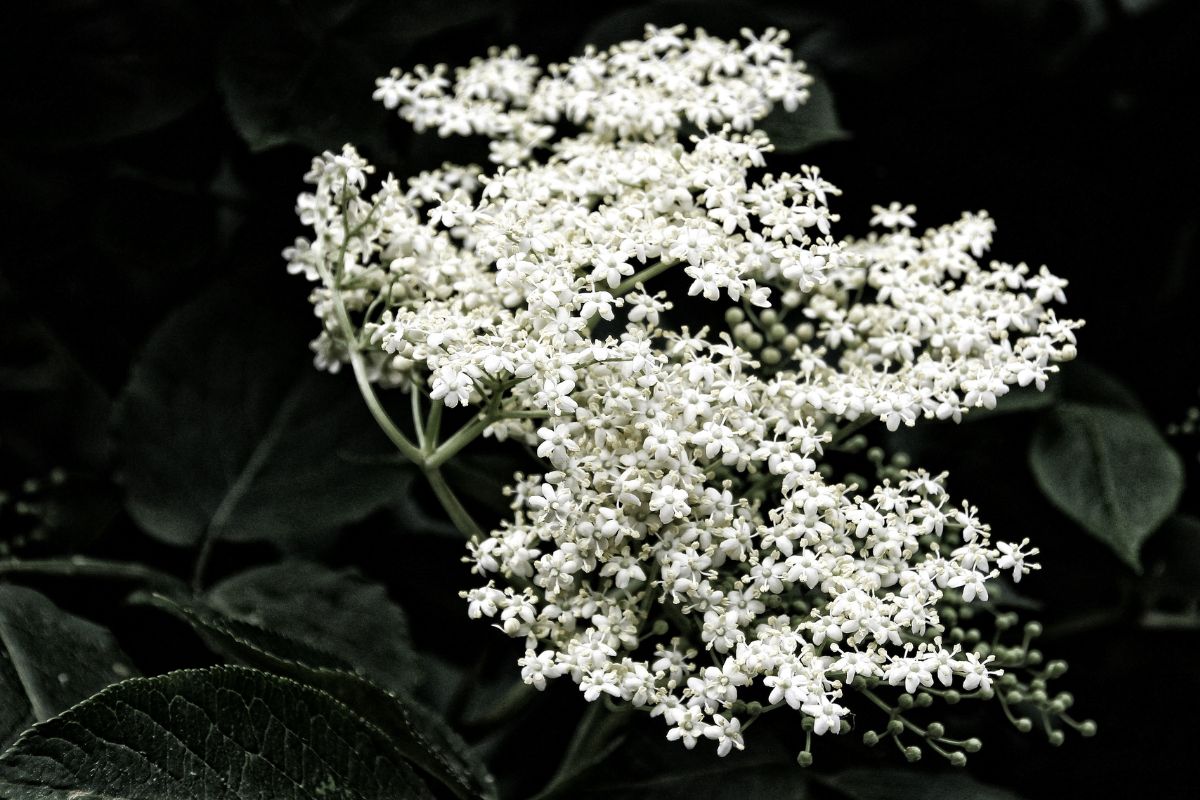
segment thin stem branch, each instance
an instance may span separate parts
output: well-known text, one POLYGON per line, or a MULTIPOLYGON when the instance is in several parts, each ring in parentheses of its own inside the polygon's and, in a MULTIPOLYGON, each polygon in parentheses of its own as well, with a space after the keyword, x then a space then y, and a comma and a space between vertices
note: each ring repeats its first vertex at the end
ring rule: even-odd
MULTIPOLYGON (((411 387, 410 396, 411 410, 414 429, 417 437, 417 443, 422 453, 428 452, 427 439, 425 429, 425 423, 421 408, 421 394, 415 385, 411 387)), ((435 401, 434 405, 438 405, 435 401)))
POLYGON ((645 282, 664 272, 668 269, 681 263, 680 261, 660 260, 659 262, 636 273, 621 283, 610 292, 615 297, 619 297, 635 288, 637 284, 645 282))

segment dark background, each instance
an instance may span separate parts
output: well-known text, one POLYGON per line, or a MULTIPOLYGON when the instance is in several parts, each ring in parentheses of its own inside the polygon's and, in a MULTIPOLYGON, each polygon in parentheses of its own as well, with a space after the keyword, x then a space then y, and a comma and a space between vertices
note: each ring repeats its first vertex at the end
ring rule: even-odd
MULTIPOLYGON (((1043 265, 1070 280, 1068 315, 1088 320, 1080 336, 1080 358, 1123 381, 1163 429, 1198 402, 1200 339, 1195 332, 1200 226, 1195 91, 1200 72, 1200 4, 1187 0, 966 0, 920 3, 665 3, 653 5, 504 2, 248 2, 54 0, 26 4, 0 32, 8 120, 0 131, 0 189, 8 200, 0 262, 0 483, 11 491, 59 466, 72 476, 53 535, 34 534, 10 508, 0 513, 0 533, 18 554, 89 552, 132 557, 185 571, 193 556, 142 536, 121 510, 106 438, 109 409, 146 339, 166 317, 208 286, 235 276, 290 324, 280 328, 280 347, 300 354, 314 331, 303 282, 286 275, 280 252, 301 231, 292 209, 311 155, 351 140, 383 169, 406 175, 447 158, 482 158, 478 143, 417 139, 370 97, 374 76, 422 62, 463 63, 489 46, 516 43, 546 63, 576 53, 583 43, 637 35, 644 21, 698 23, 721 35, 774 24, 793 31, 792 46, 829 85, 845 136, 802 154, 843 190, 841 232, 863 232, 872 203, 914 202, 921 224, 941 224, 967 209, 986 209, 999 221, 994 257, 1043 265)), ((1195 757, 1200 681, 1191 658, 1200 637, 1184 611, 1200 597, 1200 541, 1156 535, 1144 551, 1145 574, 1137 575, 1041 498, 1024 455, 1034 420, 1019 414, 898 438, 921 465, 952 470, 954 494, 970 497, 1005 538, 1029 536, 1043 548, 1044 569, 1021 587, 1045 605, 1046 652, 1069 659, 1077 709, 1100 722, 1100 736, 1052 749, 1039 736, 1019 736, 994 723, 972 774, 1030 797, 1187 796, 1195 757)), ((458 541, 410 530, 401 544, 395 531, 406 522, 379 516, 309 548, 331 563, 355 564, 387 585, 411 616, 418 644, 456 665, 471 664, 481 641, 504 637, 466 619, 455 592, 465 585, 458 541)), ((193 641, 166 648, 141 646, 143 662, 165 667, 203 658, 193 641)), ((217 575, 272 556, 267 546, 229 546, 216 555, 217 575)), ((155 623, 142 616, 101 611, 135 640, 155 623)), ((1173 437, 1194 486, 1200 442, 1173 437)), ((94 596, 60 585, 56 600, 79 607, 96 605, 94 596)), ((491 641, 500 654, 482 668, 503 675, 512 670, 505 642, 491 641)), ((577 710, 570 692, 559 692, 564 736, 577 710)), ((476 510, 496 514, 497 498, 477 487, 476 510)), ((1196 489, 1188 488, 1181 508, 1196 512, 1196 489)))

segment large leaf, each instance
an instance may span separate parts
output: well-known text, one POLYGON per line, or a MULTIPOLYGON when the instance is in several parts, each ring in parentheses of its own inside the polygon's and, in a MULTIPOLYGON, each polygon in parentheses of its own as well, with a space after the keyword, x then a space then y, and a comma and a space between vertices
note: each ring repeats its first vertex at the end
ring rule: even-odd
POLYGON ((1065 402, 1050 412, 1036 430, 1030 449, 1030 463, 1035 477, 1044 494, 1064 513, 1105 544, 1134 569, 1140 571, 1139 553, 1142 542, 1174 511, 1184 488, 1184 469, 1180 459, 1147 416, 1125 408, 1065 402))
POLYGON ((847 139, 851 135, 841 127, 829 86, 824 80, 817 78, 809 88, 810 98, 795 111, 789 112, 778 106, 760 122, 759 126, 769 137, 777 153, 794 154, 802 152, 821 144, 847 139))
POLYGON ((190 0, 43 0, 10 8, 25 19, 10 20, 5 32, 15 34, 4 40, 5 60, 7 81, 6 104, 11 112, 3 136, 31 146, 93 145, 154 129, 175 119, 197 105, 210 90, 202 15, 190 0))
POLYGON ((748 798, 770 798, 774 800, 804 800, 811 797, 809 783, 810 773, 796 764, 795 753, 770 736, 758 736, 742 751, 733 751, 723 758, 716 756, 714 743, 703 739, 693 751, 665 739, 661 720, 643 720, 627 713, 625 721, 609 716, 602 723, 623 724, 632 729, 618 734, 609 748, 600 747, 601 752, 580 753, 591 766, 564 782, 552 796, 556 798, 621 798, 625 800, 690 800, 695 797, 710 800, 744 800, 748 798))
POLYGON ((496 13, 495 5, 479 0, 450 4, 428 0, 395 3, 388 0, 336 0, 332 2, 288 2, 284 0, 251 0, 236 5, 235 13, 219 45, 218 78, 233 124, 256 152, 292 142, 313 150, 336 148, 349 139, 376 151, 385 146, 388 112, 371 98, 375 79, 398 65, 413 42, 451 27, 485 19, 496 13))
POLYGON ((240 667, 217 667, 201 670, 184 670, 153 678, 130 680, 109 688, 58 717, 36 726, 0 758, 0 795, 8 800, 80 800, 84 798, 140 800, 306 800, 320 798, 396 800, 433 797, 383 733, 327 694, 291 680, 240 667))
POLYGON ((410 690, 418 681, 417 662, 408 633, 406 614, 388 597, 385 587, 367 580, 352 569, 333 570, 311 561, 290 560, 280 564, 252 569, 214 585, 208 592, 208 600, 215 609, 229 616, 240 618, 339 655, 365 675, 386 688, 396 691, 410 690))
POLYGON ((964 772, 944 772, 933 774, 911 768, 858 767, 829 776, 815 776, 819 783, 837 790, 839 796, 848 800, 967 800, 1020 800, 1019 795, 1005 789, 979 782, 964 772))
POLYGON ((437 716, 405 695, 389 691, 359 675, 339 656, 330 654, 281 634, 247 622, 228 618, 200 602, 169 598, 162 595, 143 595, 141 599, 169 612, 190 624, 217 652, 247 665, 289 677, 329 693, 387 733, 398 750, 429 775, 447 786, 460 798, 495 798, 494 780, 463 740, 437 716))
POLYGON ((6 746, 21 732, 36 722, 43 721, 110 685, 135 674, 135 670, 109 631, 93 623, 62 611, 40 593, 23 587, 0 585, 0 747, 6 746))
POLYGON ((274 319, 268 309, 245 302, 229 287, 219 287, 171 317, 152 337, 119 401, 115 415, 115 439, 128 512, 152 535, 175 545, 194 545, 206 536, 230 540, 268 540, 287 547, 366 516, 393 497, 403 466, 378 463, 368 455, 393 452, 348 379, 320 374, 309 364, 302 333, 274 319))

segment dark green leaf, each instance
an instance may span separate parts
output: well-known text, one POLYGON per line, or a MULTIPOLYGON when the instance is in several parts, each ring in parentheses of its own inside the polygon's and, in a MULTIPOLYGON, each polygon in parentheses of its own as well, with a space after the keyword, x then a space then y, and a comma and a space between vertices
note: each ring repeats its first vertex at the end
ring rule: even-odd
POLYGON ((264 539, 287 547, 366 516, 393 498, 402 466, 381 464, 370 454, 392 452, 348 378, 319 374, 309 363, 302 332, 276 321, 267 309, 242 301, 232 288, 220 287, 177 313, 156 332, 136 366, 115 412, 115 438, 128 511, 151 535, 176 545, 194 545, 206 536, 239 541, 264 539))
POLYGON ((1143 560, 1147 567, 1145 586, 1150 595, 1189 599, 1200 597, 1200 519, 1190 514, 1178 513, 1169 518, 1149 540, 1143 552, 1143 560))
POLYGON ((831 776, 815 776, 819 783, 835 789, 847 800, 967 800, 1020 800, 1019 795, 1005 789, 982 783, 963 772, 948 772, 933 774, 913 769, 895 768, 871 768, 863 767, 850 769, 831 776))
POLYGON ((184 670, 153 678, 130 680, 109 688, 59 717, 36 726, 0 758, 0 795, 11 800, 106 798, 137 800, 210 800, 352 798, 360 800, 396 800, 433 797, 380 730, 323 692, 284 678, 240 667, 217 667, 201 670, 184 670))
POLYGON ((0 585, 0 747, 6 746, 21 732, 36 722, 43 721, 112 684, 136 673, 109 631, 93 623, 62 611, 40 593, 23 587, 0 585))
POLYGON ((235 16, 219 46, 218 80, 234 125, 253 150, 260 151, 284 144, 299 144, 313 151, 339 147, 349 140, 376 151, 386 146, 385 126, 390 112, 371 99, 375 79, 398 65, 413 42, 447 28, 487 19, 495 13, 495 5, 479 0, 450 4, 429 0, 415 0, 399 4, 382 0, 338 0, 334 2, 286 2, 282 0, 254 0, 236 5, 235 16))
POLYGON ((1038 391, 1034 386, 1013 388, 1009 393, 999 398, 995 409, 982 408, 972 409, 962 418, 968 422, 982 421, 1007 414, 1039 411, 1052 406, 1057 402, 1060 395, 1060 381, 1051 379, 1044 391, 1038 391))
POLYGON ((219 653, 254 667, 287 676, 329 693, 387 733, 399 751, 428 774, 450 788, 459 798, 495 798, 494 780, 463 740, 437 716, 406 696, 386 690, 359 675, 340 658, 283 635, 246 622, 231 619, 198 602, 171 599, 161 595, 149 595, 141 598, 185 620, 219 653))
POLYGON ((602 49, 626 40, 640 40, 643 36, 646 23, 661 27, 685 24, 692 28, 704 28, 709 34, 730 38, 737 37, 740 29, 746 27, 759 31, 772 24, 772 19, 764 14, 754 5, 743 2, 714 2, 710 0, 668 0, 661 2, 620 10, 601 19, 586 30, 578 44, 580 48, 589 44, 602 49))
POLYGON ((395 691, 410 690, 419 680, 417 662, 408 633, 408 621, 402 610, 391 601, 382 585, 368 581, 353 569, 333 570, 313 562, 290 560, 281 564, 253 569, 216 584, 207 594, 212 607, 229 616, 246 620, 340 656, 383 687, 395 691))
POLYGON ((810 95, 809 100, 792 113, 778 106, 759 123, 759 127, 767 133, 777 152, 787 154, 799 153, 821 144, 847 139, 850 134, 841 127, 829 87, 824 80, 818 79, 809 87, 810 95))
POLYGON ((1184 470, 1180 459, 1150 420, 1138 412, 1110 406, 1094 406, 1067 401, 1054 409, 1040 424, 1031 443, 1030 462, 1034 476, 1046 497, 1068 516, 1109 547, 1132 568, 1140 571, 1139 552, 1143 541, 1174 511, 1183 490, 1184 470))
POLYGON ((708 800, 745 800, 749 798, 770 798, 774 800, 803 800, 810 797, 809 773, 796 764, 794 754, 769 737, 758 738, 744 751, 733 751, 724 758, 716 757, 714 744, 705 739, 693 750, 687 750, 679 742, 668 742, 663 735, 661 720, 644 721, 633 718, 625 722, 636 729, 629 732, 601 762, 565 784, 555 798, 620 798, 624 800, 690 800, 697 798, 708 800))
POLYGON ((1093 406, 1100 406, 1144 413, 1145 407, 1133 391, 1113 375, 1085 361, 1074 361, 1064 367, 1061 376, 1057 379, 1059 395, 1066 400, 1093 406))
POLYGON ((12 38, 0 43, 6 57, 5 62, 11 123, 5 126, 4 137, 36 147, 94 145, 161 127, 195 107, 210 90, 207 58, 202 41, 205 25, 194 4, 186 0, 46 0, 23 5, 28 18, 4 29, 12 38))
POLYGON ((66 464, 100 468, 106 463, 104 423, 110 412, 111 401, 104 391, 71 355, 57 336, 37 317, 32 314, 30 300, 11 289, 7 279, 0 277, 0 402, 5 412, 0 418, 0 439, 9 458, 16 457, 30 469, 44 471, 66 464))

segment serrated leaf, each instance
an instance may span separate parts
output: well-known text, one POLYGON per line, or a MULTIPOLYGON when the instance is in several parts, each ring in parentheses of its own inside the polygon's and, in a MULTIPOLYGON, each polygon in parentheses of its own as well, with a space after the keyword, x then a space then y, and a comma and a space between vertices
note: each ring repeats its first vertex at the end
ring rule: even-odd
POLYGON ((175 615, 189 624, 219 653, 253 667, 289 677, 329 693, 386 732, 398 750, 426 773, 441 782, 461 798, 495 798, 496 792, 493 779, 465 742, 437 716, 407 696, 384 689, 358 674, 341 658, 280 634, 243 621, 231 619, 201 602, 169 598, 162 595, 142 595, 141 599, 175 615))
POLYGON ((480 0, 451 4, 427 0, 413 0, 400 4, 379 0, 343 0, 321 3, 254 0, 238 4, 218 48, 218 82, 234 126, 253 150, 259 151, 285 144, 299 144, 311 150, 337 148, 350 139, 375 152, 387 146, 385 128, 390 113, 371 98, 375 79, 397 65, 413 42, 451 27, 485 19, 497 13, 494 5, 480 0))
POLYGON ((112 684, 134 675, 136 671, 109 631, 93 623, 63 611, 38 592, 24 587, 0 585, 0 747, 6 746, 22 731, 39 721, 43 721, 112 684))
POLYGON ((151 338, 117 404, 113 431, 128 513, 153 536, 174 545, 194 545, 207 536, 233 541, 266 540, 287 548, 366 516, 393 498, 403 466, 374 463, 369 454, 392 453, 350 382, 314 370, 302 345, 303 334, 276 320, 268 310, 245 301, 232 287, 219 287, 173 315, 151 338))
POLYGON ((1107 546, 1136 571, 1140 570, 1139 551, 1143 542, 1175 509, 1184 488, 1183 463, 1150 420, 1139 412, 1113 406, 1092 406, 1067 401, 1050 412, 1035 431, 1029 454, 1032 471, 1045 496, 1059 509, 1107 546))
POLYGON ((0 758, 0 796, 9 800, 82 800, 86 798, 136 800, 311 800, 335 798, 366 800, 432 799, 432 795, 380 730, 327 694, 291 680, 240 667, 217 667, 129 680, 108 689, 57 717, 34 727, 0 758))
POLYGON ((945 772, 934 774, 902 768, 861 767, 851 769, 832 775, 815 775, 817 782, 835 789, 843 800, 966 800, 1021 800, 1020 796, 1006 789, 983 783, 962 772, 945 772))
POLYGON ((403 611, 391 601, 384 586, 368 581, 353 569, 332 570, 314 562, 290 560, 279 564, 249 570, 214 585, 207 593, 208 600, 214 609, 228 616, 244 619, 340 656, 382 686, 393 691, 408 691, 419 682, 418 664, 409 637, 407 619, 403 611))

